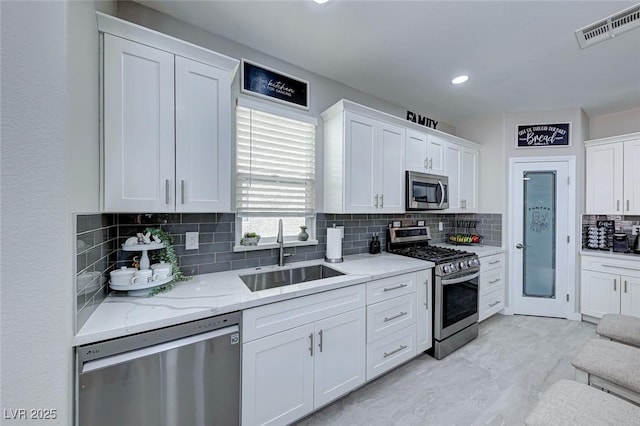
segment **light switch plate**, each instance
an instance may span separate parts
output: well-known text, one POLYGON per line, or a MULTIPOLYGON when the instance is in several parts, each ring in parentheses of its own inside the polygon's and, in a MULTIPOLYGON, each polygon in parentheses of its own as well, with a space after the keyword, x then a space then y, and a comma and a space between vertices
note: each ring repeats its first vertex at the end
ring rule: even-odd
POLYGON ((197 232, 186 232, 185 235, 185 250, 197 250, 199 247, 199 233, 197 232))
POLYGON ((439 222, 438 225, 438 227, 439 231, 443 231, 443 222, 439 222))
POLYGON ((633 225, 632 228, 632 235, 636 235, 640 233, 640 225, 633 225))

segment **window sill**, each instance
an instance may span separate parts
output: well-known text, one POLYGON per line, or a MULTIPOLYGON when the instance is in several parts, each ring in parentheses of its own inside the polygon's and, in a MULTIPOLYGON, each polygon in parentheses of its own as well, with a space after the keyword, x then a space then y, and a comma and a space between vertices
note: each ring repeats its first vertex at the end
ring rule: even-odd
MULTIPOLYGON (((233 252, 241 252, 261 250, 271 249, 279 247, 279 244, 275 242, 270 242, 268 243, 260 243, 256 246, 234 245, 233 252)), ((284 242, 284 248, 290 247, 307 246, 318 245, 318 240, 310 240, 305 241, 293 240, 284 242)))

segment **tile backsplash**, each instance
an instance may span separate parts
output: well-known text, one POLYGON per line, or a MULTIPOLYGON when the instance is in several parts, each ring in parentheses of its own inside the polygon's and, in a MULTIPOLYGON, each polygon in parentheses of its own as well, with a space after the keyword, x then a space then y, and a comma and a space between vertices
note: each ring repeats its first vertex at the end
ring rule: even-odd
MULTIPOLYGON (((77 239, 78 243, 76 292, 77 298, 77 331, 81 328, 95 308, 109 292, 107 284, 109 272, 115 268, 130 265, 137 252, 124 252, 117 249, 125 240, 148 227, 160 227, 172 235, 174 248, 180 266, 185 276, 277 264, 278 249, 270 249, 240 252, 233 252, 235 236, 235 215, 231 213, 182 214, 178 213, 158 214, 107 214, 77 215, 77 239), (185 232, 199 232, 199 248, 195 250, 185 250, 185 232)), ((436 214, 414 213, 389 215, 375 214, 329 214, 317 213, 316 234, 318 245, 285 248, 285 252, 294 255, 287 261, 294 262, 324 258, 326 249, 326 229, 334 224, 344 226, 343 255, 366 253, 373 232, 379 233, 382 249, 386 251, 386 230, 391 220, 398 220, 413 224, 418 219, 424 220, 431 229, 433 243, 446 242, 449 233, 465 231, 454 227, 458 221, 475 221, 477 233, 484 236, 484 245, 500 246, 502 241, 502 214, 436 214), (443 231, 438 231, 440 221, 443 225, 443 231)))

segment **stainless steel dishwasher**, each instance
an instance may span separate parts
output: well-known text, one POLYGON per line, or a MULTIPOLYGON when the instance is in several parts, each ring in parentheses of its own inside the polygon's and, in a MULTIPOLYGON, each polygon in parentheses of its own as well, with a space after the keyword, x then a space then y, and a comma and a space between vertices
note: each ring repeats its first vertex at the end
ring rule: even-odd
POLYGON ((134 335, 79 347, 77 353, 78 368, 76 420, 77 426, 186 426, 240 425, 241 340, 240 335, 241 312, 227 314, 134 335))

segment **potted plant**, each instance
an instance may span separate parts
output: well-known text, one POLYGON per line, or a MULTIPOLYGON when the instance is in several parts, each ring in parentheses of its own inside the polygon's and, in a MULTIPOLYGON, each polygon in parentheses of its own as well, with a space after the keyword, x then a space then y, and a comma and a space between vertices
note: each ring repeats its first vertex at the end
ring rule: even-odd
POLYGON ((308 227, 305 225, 301 225, 300 227, 301 231, 298 235, 298 240, 303 241, 307 241, 309 237, 309 235, 306 231, 308 227))
POLYGON ((246 232, 240 242, 241 245, 250 246, 257 246, 261 236, 254 232, 246 232))

